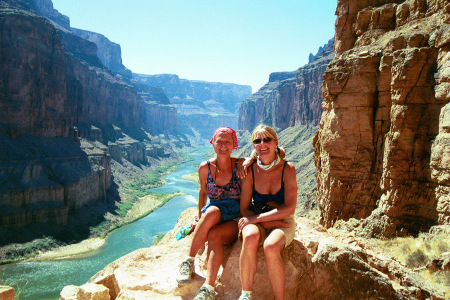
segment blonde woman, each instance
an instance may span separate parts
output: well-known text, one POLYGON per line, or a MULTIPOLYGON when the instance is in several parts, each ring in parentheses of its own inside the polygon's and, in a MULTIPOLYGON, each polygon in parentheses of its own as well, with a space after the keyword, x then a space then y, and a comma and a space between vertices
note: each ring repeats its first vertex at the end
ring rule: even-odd
POLYGON ((241 199, 241 211, 242 217, 238 223, 243 242, 240 257, 240 270, 242 289, 240 300, 250 300, 257 263, 257 248, 262 243, 264 251, 271 286, 276 299, 284 299, 285 278, 284 265, 281 255, 282 250, 291 243, 294 237, 296 224, 293 218, 296 206, 297 194, 296 172, 293 164, 284 160, 286 154, 278 144, 278 138, 274 129, 265 125, 260 125, 252 132, 252 140, 254 148, 252 156, 256 163, 251 164, 251 172, 242 180, 241 199))

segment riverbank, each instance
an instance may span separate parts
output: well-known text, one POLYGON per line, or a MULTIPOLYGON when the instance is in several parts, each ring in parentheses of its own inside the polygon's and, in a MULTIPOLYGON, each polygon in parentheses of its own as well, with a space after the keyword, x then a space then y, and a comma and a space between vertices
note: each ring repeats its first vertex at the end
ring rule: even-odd
MULTIPOLYGON (((75 258, 81 256, 95 254, 95 251, 101 248, 106 242, 108 235, 102 237, 90 238, 77 243, 58 247, 49 251, 41 252, 36 256, 27 260, 31 261, 54 260, 60 259, 75 258)), ((113 217, 112 221, 116 224, 114 228, 109 231, 110 232, 118 228, 136 221, 148 215, 163 205, 175 196, 181 195, 181 193, 173 193, 175 194, 161 195, 156 195, 152 194, 143 197, 134 203, 130 210, 128 210, 126 216, 122 218, 113 217)))
MULTIPOLYGON (((178 194, 163 205, 144 217, 125 226, 115 229, 107 235, 106 241, 101 238, 73 243, 71 247, 60 247, 58 252, 47 252, 44 261, 30 261, 0 266, 4 271, 3 284, 14 287, 22 300, 48 299, 59 299, 61 290, 68 285, 80 285, 87 281, 95 274, 114 261, 138 249, 148 248, 155 244, 158 237, 164 235, 171 230, 182 212, 188 208, 197 207, 198 184, 182 179, 183 175, 195 172, 198 168, 204 148, 188 154, 189 162, 177 164, 176 169, 164 176, 165 185, 150 189, 151 194, 161 200, 160 194, 172 196, 178 194), (84 253, 85 248, 89 247, 90 252, 84 253)), ((141 215, 156 208, 157 202, 153 202, 155 198, 151 196, 139 197, 128 214, 129 220, 133 220, 132 216, 141 215)), ((123 191, 128 183, 124 181, 122 185, 123 191)), ((156 168, 156 163, 151 165, 156 168)))
POLYGON ((23 261, 48 260, 61 259, 93 253, 104 245, 108 235, 116 229, 136 221, 153 212, 175 196, 181 193, 167 194, 158 194, 152 193, 148 190, 165 184, 164 176, 174 171, 180 163, 188 161, 187 156, 175 158, 165 159, 150 162, 152 166, 143 166, 137 167, 128 163, 117 164, 112 169, 115 187, 109 193, 107 201, 95 204, 82 210, 71 216, 68 225, 63 228, 51 227, 47 224, 36 224, 31 227, 18 230, 11 230, 7 233, 12 236, 21 236, 22 241, 15 241, 0 248, 0 265, 23 261), (28 239, 25 235, 29 235, 28 239))

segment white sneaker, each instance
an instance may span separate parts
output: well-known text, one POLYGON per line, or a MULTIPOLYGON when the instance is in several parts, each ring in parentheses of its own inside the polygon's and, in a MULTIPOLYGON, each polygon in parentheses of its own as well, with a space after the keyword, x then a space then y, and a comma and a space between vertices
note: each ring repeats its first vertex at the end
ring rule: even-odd
POLYGON ((180 283, 181 285, 189 283, 191 281, 192 273, 193 275, 195 269, 194 262, 195 261, 193 261, 186 260, 181 263, 179 271, 179 274, 176 279, 179 285, 180 283))

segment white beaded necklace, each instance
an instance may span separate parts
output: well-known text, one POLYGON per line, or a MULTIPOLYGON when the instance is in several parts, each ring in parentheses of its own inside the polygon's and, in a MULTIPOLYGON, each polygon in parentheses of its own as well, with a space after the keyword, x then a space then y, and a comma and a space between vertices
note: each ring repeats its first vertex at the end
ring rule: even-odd
POLYGON ((279 163, 281 159, 277 152, 276 154, 276 158, 270 164, 266 165, 262 164, 259 157, 257 159, 257 164, 260 168, 264 170, 268 170, 279 163))

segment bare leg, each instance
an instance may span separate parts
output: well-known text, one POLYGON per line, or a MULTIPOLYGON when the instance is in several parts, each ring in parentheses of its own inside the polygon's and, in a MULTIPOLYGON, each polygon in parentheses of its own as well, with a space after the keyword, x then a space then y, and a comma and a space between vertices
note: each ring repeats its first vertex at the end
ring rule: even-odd
POLYGON ((208 236, 208 244, 209 256, 207 264, 207 269, 206 284, 213 286, 215 285, 216 277, 223 259, 223 244, 228 244, 236 240, 238 235, 238 225, 237 221, 232 220, 222 224, 217 225, 210 230, 208 236))
POLYGON ((257 250, 261 235, 259 229, 256 225, 250 224, 243 228, 242 232, 243 242, 240 257, 240 271, 242 287, 242 290, 251 291, 252 289, 254 278, 257 268, 257 250))
POLYGON ((285 236, 281 230, 273 230, 270 234, 266 239, 264 243, 264 250, 268 273, 275 299, 280 300, 284 299, 285 283, 285 277, 284 262, 282 259, 281 253, 284 248, 286 239, 285 236))
POLYGON ((208 233, 210 229, 220 222, 220 215, 221 217, 220 211, 216 206, 212 206, 207 209, 205 213, 202 214, 201 218, 197 224, 193 234, 193 238, 189 250, 189 256, 195 257, 197 253, 200 249, 205 243, 207 239, 208 233))

